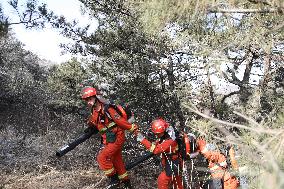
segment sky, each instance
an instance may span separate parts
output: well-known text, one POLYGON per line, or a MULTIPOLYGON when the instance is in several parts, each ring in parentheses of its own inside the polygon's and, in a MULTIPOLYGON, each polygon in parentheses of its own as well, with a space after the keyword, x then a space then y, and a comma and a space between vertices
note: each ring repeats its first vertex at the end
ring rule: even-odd
MULTIPOLYGON (((68 39, 63 37, 58 31, 49 27, 42 30, 31 29, 27 30, 23 25, 13 25, 13 31, 17 39, 19 40, 25 45, 24 48, 31 51, 36 54, 43 59, 49 60, 55 63, 61 63, 68 60, 73 56, 70 54, 62 55, 62 49, 59 48, 60 43, 68 42, 68 39)), ((47 7, 59 15, 63 15, 70 21, 74 19, 78 20, 81 26, 87 25, 90 21, 87 15, 82 16, 80 9, 80 5, 81 3, 77 0, 38 0, 39 4, 43 3, 47 4, 47 7)), ((15 12, 8 3, 8 0, 0 0, 0 4, 1 3, 4 10, 5 15, 8 15, 13 21, 17 21, 17 17, 15 12)), ((20 6, 26 0, 19 0, 20 6)))

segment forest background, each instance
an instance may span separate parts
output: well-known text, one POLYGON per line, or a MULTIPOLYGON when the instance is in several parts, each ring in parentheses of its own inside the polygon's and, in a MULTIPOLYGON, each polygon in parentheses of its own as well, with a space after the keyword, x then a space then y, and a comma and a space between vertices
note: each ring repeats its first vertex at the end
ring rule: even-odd
MULTIPOLYGON (((103 188, 106 181, 98 168, 95 157, 100 147, 99 138, 93 137, 61 159, 54 157, 55 150, 83 132, 88 111, 80 98, 80 92, 83 86, 91 85, 99 88, 105 96, 119 103, 126 102, 131 106, 143 133, 150 137, 149 125, 154 118, 163 117, 180 130, 203 136, 221 151, 229 144, 237 147, 239 170, 236 174, 245 177, 249 188, 284 188, 284 131, 283 127, 284 85, 284 2, 280 0, 227 0, 223 1, 151 0, 143 1, 127 0, 80 0, 82 12, 90 17, 90 24, 94 21, 98 23, 97 27, 81 27, 77 21, 68 22, 64 16, 57 15, 48 8, 48 4, 40 4, 33 0, 20 5, 17 0, 12 0, 9 5, 18 11, 19 22, 15 23, 0 8, 0 137, 0 165, 1 169, 0 188, 103 188), (23 48, 23 44, 16 39, 11 28, 14 24, 22 24, 27 28, 41 29, 49 25, 61 32, 62 36, 69 38, 70 43, 61 44, 63 50, 83 58, 73 59, 58 65, 51 65, 23 48)), ((136 188, 156 188, 155 180, 161 168, 152 160, 131 171, 130 175, 136 188)), ((143 148, 137 144, 133 136, 128 133, 128 140, 124 150, 124 157, 127 162, 143 152, 143 148)), ((199 167, 200 162, 193 160, 194 166, 199 167)))

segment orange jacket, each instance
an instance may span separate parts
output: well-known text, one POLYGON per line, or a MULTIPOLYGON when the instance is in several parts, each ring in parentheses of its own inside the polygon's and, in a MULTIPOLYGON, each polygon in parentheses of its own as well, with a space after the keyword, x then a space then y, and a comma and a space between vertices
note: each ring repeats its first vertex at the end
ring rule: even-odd
POLYGON ((166 160, 167 157, 168 159, 171 155, 172 160, 176 160, 179 156, 178 155, 178 145, 176 141, 171 139, 166 139, 161 141, 159 140, 155 141, 157 142, 152 143, 148 140, 145 137, 141 142, 146 148, 148 150, 153 153, 157 155, 162 153, 162 165, 165 166, 166 160))
POLYGON ((206 143, 204 139, 199 139, 197 140, 198 148, 201 153, 208 161, 208 168, 210 169, 211 175, 213 179, 222 179, 224 183, 224 189, 236 189, 239 185, 239 184, 238 180, 227 171, 227 166, 226 157, 222 154, 218 152, 212 151, 206 148, 206 143))
MULTIPOLYGON (((179 158, 180 157, 178 153, 178 145, 177 141, 171 139, 171 138, 163 140, 158 140, 152 143, 148 140, 144 138, 141 142, 146 148, 148 150, 154 154, 157 155, 162 154, 162 164, 165 170, 161 172, 158 178, 158 188, 161 189, 172 188, 179 189, 183 189, 182 177, 178 174, 179 175, 171 176, 167 175, 166 164, 166 162, 170 162, 167 160, 175 160, 179 158)), ((180 168, 181 166, 181 161, 180 163, 180 168)))
POLYGON ((119 114, 114 108, 110 107, 109 107, 108 111, 112 119, 109 119, 107 115, 106 115, 104 111, 103 104, 99 104, 101 105, 96 108, 93 108, 92 113, 89 118, 88 121, 88 125, 91 126, 95 126, 99 131, 100 132, 103 139, 103 143, 107 145, 106 138, 106 131, 108 130, 116 134, 116 136, 124 141, 125 140, 124 131, 125 130, 133 131, 137 125, 129 123, 126 119, 119 115, 119 114))

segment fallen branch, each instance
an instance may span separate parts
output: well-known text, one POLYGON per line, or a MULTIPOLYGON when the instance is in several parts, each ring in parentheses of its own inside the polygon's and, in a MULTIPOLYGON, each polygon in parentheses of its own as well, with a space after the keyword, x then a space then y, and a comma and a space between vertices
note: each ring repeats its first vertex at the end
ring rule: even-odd
POLYGON ((208 11, 211 13, 278 13, 283 14, 283 11, 280 9, 272 8, 268 8, 270 9, 212 9, 208 11))

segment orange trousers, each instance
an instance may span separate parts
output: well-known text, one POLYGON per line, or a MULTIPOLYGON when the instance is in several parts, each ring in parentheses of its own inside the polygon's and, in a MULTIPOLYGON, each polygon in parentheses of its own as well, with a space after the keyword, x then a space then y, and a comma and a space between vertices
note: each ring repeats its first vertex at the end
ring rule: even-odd
POLYGON ((158 189, 168 189, 172 188, 172 185, 174 189, 183 189, 182 180, 181 176, 167 176, 165 171, 161 172, 158 178, 158 189))
POLYGON ((123 143, 119 143, 115 142, 116 143, 108 143, 99 153, 97 157, 97 159, 100 169, 103 170, 106 176, 111 176, 115 174, 118 174, 118 177, 120 180, 124 180, 128 179, 128 175, 126 171, 124 162, 122 158, 122 149, 123 143))

